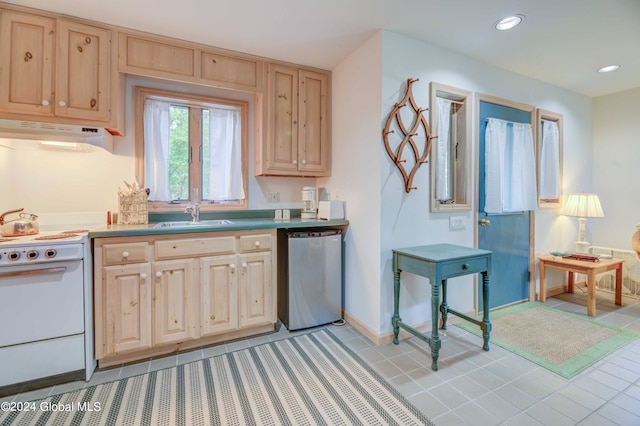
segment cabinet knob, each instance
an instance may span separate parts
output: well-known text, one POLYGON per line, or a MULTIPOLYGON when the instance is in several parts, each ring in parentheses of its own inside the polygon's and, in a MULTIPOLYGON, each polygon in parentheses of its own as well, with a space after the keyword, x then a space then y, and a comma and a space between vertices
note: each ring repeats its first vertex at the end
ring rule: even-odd
POLYGON ((49 105, 49 101, 47 100, 43 100, 42 103, 43 106, 47 106, 49 105))
POLYGON ((254 247, 260 247, 260 241, 255 241, 254 245, 256 246, 254 247))
POLYGON ((236 265, 232 263, 232 264, 229 265, 229 268, 233 271, 235 270, 236 266, 236 265))
POLYGON ((302 164, 305 165, 306 164, 306 160, 302 160, 302 164))
POLYGON ((59 101, 59 106, 63 107, 66 106, 66 102, 64 101, 59 101))
POLYGON ((124 258, 128 258, 129 256, 129 252, 125 251, 122 253, 122 257, 124 258))
POLYGON ((295 164, 293 165, 297 164, 297 160, 293 160, 292 163, 293 164, 295 164))
POLYGON ((158 278, 162 277, 162 273, 163 272, 159 271, 157 272, 156 272, 155 276, 158 278))
POLYGON ((242 263, 242 268, 246 269, 247 267, 247 263, 245 262, 242 263))
POLYGON ((462 270, 469 270, 470 266, 471 265, 464 263, 466 264, 462 264, 462 270))
POLYGON ((141 279, 145 279, 147 278, 147 274, 145 273, 141 273, 140 276, 141 279))

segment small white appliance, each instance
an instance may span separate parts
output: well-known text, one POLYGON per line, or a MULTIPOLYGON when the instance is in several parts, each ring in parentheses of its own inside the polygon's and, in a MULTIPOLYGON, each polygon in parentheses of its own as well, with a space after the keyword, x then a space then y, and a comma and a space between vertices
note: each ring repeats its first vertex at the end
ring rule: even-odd
POLYGON ((301 213, 301 219, 316 219, 317 215, 316 188, 311 186, 303 187, 302 194, 302 198, 304 205, 303 209, 301 213))
POLYGON ((343 219, 345 218, 344 205, 343 201, 337 200, 331 200, 329 201, 319 201, 318 208, 318 218, 325 220, 332 220, 343 219))

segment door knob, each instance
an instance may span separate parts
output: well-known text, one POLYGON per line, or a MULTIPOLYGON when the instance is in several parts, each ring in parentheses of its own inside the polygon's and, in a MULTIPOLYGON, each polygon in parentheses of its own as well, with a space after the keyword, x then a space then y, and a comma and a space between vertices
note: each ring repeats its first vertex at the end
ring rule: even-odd
POLYGON ((489 226, 490 224, 490 220, 486 219, 484 219, 484 218, 480 220, 480 225, 483 226, 489 226))

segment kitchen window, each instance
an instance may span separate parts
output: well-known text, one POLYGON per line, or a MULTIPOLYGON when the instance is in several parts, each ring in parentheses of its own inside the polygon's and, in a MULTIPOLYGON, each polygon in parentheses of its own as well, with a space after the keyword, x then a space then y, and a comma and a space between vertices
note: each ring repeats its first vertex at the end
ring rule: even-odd
POLYGON ((151 210, 181 210, 187 203, 198 202, 203 210, 247 208, 247 123, 248 106, 246 102, 146 88, 136 87, 136 151, 138 176, 143 176, 143 186, 150 189, 149 204, 151 210))

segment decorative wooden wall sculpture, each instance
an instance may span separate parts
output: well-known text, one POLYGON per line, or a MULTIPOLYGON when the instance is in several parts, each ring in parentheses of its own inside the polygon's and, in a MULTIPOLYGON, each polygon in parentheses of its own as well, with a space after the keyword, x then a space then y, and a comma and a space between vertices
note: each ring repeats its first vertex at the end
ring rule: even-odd
POLYGON ((387 118, 382 134, 385 147, 388 154, 403 176, 405 189, 408 194, 410 190, 418 188, 411 185, 416 172, 421 165, 427 162, 427 157, 430 151, 432 140, 435 137, 431 135, 428 123, 423 113, 429 108, 422 109, 417 106, 413 97, 411 85, 419 79, 407 79, 407 86, 405 95, 401 101, 394 106, 387 118), (408 130, 401 119, 401 109, 407 106, 411 107, 414 118, 411 126, 408 130), (407 159, 402 159, 407 143, 409 145, 415 161, 412 169, 408 172, 402 163, 407 163, 407 159), (401 140, 394 152, 389 142, 389 135, 395 133, 394 129, 390 128, 395 124, 399 130, 398 136, 401 140), (421 126, 424 134, 418 133, 421 126), (425 148, 420 152, 419 145, 425 148))

